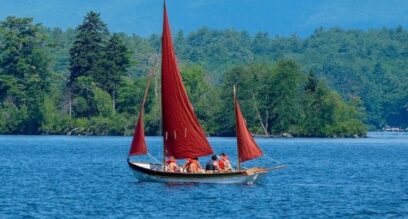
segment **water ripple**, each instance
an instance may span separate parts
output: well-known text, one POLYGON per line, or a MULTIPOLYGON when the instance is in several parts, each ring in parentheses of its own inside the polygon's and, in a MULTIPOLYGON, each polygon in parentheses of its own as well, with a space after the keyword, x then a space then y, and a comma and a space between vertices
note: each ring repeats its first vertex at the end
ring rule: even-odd
MULTIPOLYGON (((126 155, 131 138, 125 137, 77 137, 55 136, 0 136, 0 218, 243 218, 408 218, 408 135, 389 135, 377 134, 364 139, 259 139, 259 143, 266 154, 287 164, 287 169, 270 173, 255 185, 168 184, 147 182, 137 182, 133 177, 126 163, 126 155)), ((210 138, 211 142, 217 152, 225 152, 235 159, 235 138, 210 138)), ((161 138, 152 137, 148 139, 150 153, 160 157, 161 149, 161 138)), ((259 165, 268 167, 274 163, 265 158, 247 162, 247 166, 259 165)))

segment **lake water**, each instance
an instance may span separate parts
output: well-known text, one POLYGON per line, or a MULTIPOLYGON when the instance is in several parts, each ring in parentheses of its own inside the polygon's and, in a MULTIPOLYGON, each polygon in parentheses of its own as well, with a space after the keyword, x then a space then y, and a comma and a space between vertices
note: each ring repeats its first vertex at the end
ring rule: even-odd
MULTIPOLYGON (((186 184, 180 185, 146 182, 136 182, 126 162, 126 158, 130 141, 130 137, 78 137, 56 136, 0 136, 0 218, 204 218, 379 218, 408 218, 408 133, 370 133, 369 138, 357 139, 257 139, 260 146, 269 157, 287 164, 288 168, 270 173, 255 185, 186 184)), ((209 138, 216 152, 227 152, 231 158, 236 158, 234 138, 209 138)), ((148 141, 150 152, 157 157, 161 157, 161 138, 151 137, 148 141)), ((275 163, 267 157, 249 162, 243 166, 271 166, 275 163)))

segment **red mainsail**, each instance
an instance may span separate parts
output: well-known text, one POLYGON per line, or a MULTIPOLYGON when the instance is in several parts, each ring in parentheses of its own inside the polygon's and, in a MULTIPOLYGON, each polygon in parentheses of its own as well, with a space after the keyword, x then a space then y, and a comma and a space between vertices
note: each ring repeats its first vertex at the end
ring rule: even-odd
POLYGON ((250 132, 247 128, 245 120, 240 109, 240 108, 236 95, 235 90, 235 86, 234 88, 234 105, 236 120, 236 128, 237 142, 239 158, 239 161, 242 162, 262 156, 263 154, 259 147, 256 143, 250 132))
POLYGON ((205 133, 199 123, 185 89, 178 67, 173 45, 169 23, 166 9, 166 5, 164 5, 164 16, 162 42, 162 83, 162 108, 163 130, 163 135, 165 151, 166 155, 174 156, 177 159, 183 159, 209 155, 213 153, 213 151, 206 137, 205 133))
POLYGON ((136 155, 140 155, 147 154, 147 150, 144 132, 144 124, 143 120, 144 110, 144 106, 146 99, 150 83, 150 79, 148 79, 147 85, 145 89, 144 96, 136 125, 132 141, 131 146, 129 153, 129 156, 136 155))

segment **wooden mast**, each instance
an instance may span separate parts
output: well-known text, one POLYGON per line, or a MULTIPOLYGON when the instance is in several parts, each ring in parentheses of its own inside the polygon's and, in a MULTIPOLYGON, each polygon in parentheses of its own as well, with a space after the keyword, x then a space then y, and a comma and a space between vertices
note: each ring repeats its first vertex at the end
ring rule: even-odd
MULTIPOLYGON (((241 170, 240 163, 240 154, 239 150, 238 145, 237 143, 237 168, 239 172, 241 170)), ((233 89, 234 105, 234 111, 238 110, 236 108, 236 100, 237 102, 236 97, 237 99, 236 94, 236 90, 235 85, 233 85, 233 89)), ((238 129, 238 127, 235 128, 238 129)), ((238 142, 238 139, 237 140, 238 142)))

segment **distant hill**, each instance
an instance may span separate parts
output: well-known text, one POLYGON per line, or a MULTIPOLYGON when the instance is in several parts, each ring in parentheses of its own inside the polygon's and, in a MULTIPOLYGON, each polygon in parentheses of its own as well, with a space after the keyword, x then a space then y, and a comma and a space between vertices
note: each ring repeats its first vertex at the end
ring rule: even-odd
MULTIPOLYGON (((391 27, 408 24, 408 1, 392 0, 367 0, 363 1, 343 0, 334 1, 330 0, 320 0, 316 1, 304 0, 288 0, 284 1, 272 0, 185 0, 167 0, 170 17, 174 31, 190 32, 204 26, 214 29, 220 29, 233 28, 239 30, 245 30, 252 34, 262 31, 274 35, 288 36, 295 34, 302 36, 308 36, 318 27, 331 27, 367 29, 374 28, 391 27)), ((94 1, 72 0, 43 0, 39 1, 21 0, 10 1, 0 0, 0 21, 10 15, 22 17, 33 17, 36 22, 40 22, 49 27, 58 27, 63 29, 74 28, 81 22, 83 17, 88 11, 93 10, 101 13, 103 19, 108 25, 111 31, 146 36, 160 32, 163 0, 114 0, 94 1)))
MULTIPOLYGON (((215 30, 207 28, 201 28, 190 33, 178 32, 174 33, 174 38, 177 54, 181 64, 197 64, 203 66, 209 78, 215 83, 220 83, 225 72, 237 65, 255 63, 273 63, 283 59, 296 61, 301 64, 302 70, 306 73, 312 70, 318 75, 323 78, 346 99, 361 101, 360 105, 363 111, 367 111, 366 122, 373 128, 381 128, 387 125, 408 127, 408 45, 408 32, 401 27, 389 29, 385 28, 367 31, 357 30, 345 30, 337 28, 327 29, 316 29, 310 37, 300 38, 296 36, 284 37, 273 37, 261 32, 252 37, 246 31, 224 30, 215 30)), ((124 35, 126 44, 133 52, 134 65, 130 68, 129 73, 135 75, 144 75, 151 67, 153 58, 160 50, 160 35, 153 35, 148 38, 137 36, 124 35)), ((53 67, 55 71, 66 73, 68 62, 68 49, 75 33, 71 31, 65 32, 56 29, 47 31, 52 45, 49 54, 53 54, 53 67)))
MULTIPOLYGON (((225 81, 225 75, 234 73, 234 68, 247 65, 256 66, 265 64, 273 66, 283 60, 292 60, 299 65, 300 71, 307 75, 311 71, 337 91, 348 104, 354 107, 371 129, 378 129, 387 125, 408 128, 408 32, 404 26, 396 25, 407 21, 403 15, 407 9, 408 3, 393 1, 370 1, 355 3, 348 1, 290 1, 283 3, 260 1, 255 5, 249 1, 178 1, 169 1, 169 11, 173 26, 173 34, 177 55, 182 67, 202 69, 205 73, 205 78, 215 87, 215 94, 225 81)), ((160 52, 160 36, 162 1, 107 1, 97 3, 73 1, 55 1, 45 0, 40 3, 36 1, 14 1, 0 7, 0 20, 7 15, 34 17, 36 22, 44 22, 40 29, 43 48, 47 54, 53 82, 57 83, 60 88, 64 87, 61 79, 66 79, 69 74, 69 51, 75 38, 75 27, 81 22, 84 14, 93 8, 102 13, 102 18, 108 25, 111 32, 126 32, 121 34, 125 44, 132 52, 131 65, 127 72, 129 81, 135 80, 134 85, 139 88, 143 81, 143 77, 152 66, 154 59, 160 52), (47 28, 55 26, 62 28, 47 28)), ((255 68, 241 70, 243 74, 256 75, 255 68)), ((6 42, 4 36, 0 41, 1 46, 6 42)), ((60 102, 61 97, 55 97, 55 102, 60 102)), ((7 79, 10 84, 15 83, 7 79)), ((14 110, 11 104, 9 109, 14 110)), ((128 82, 129 87, 133 86, 128 82)))

